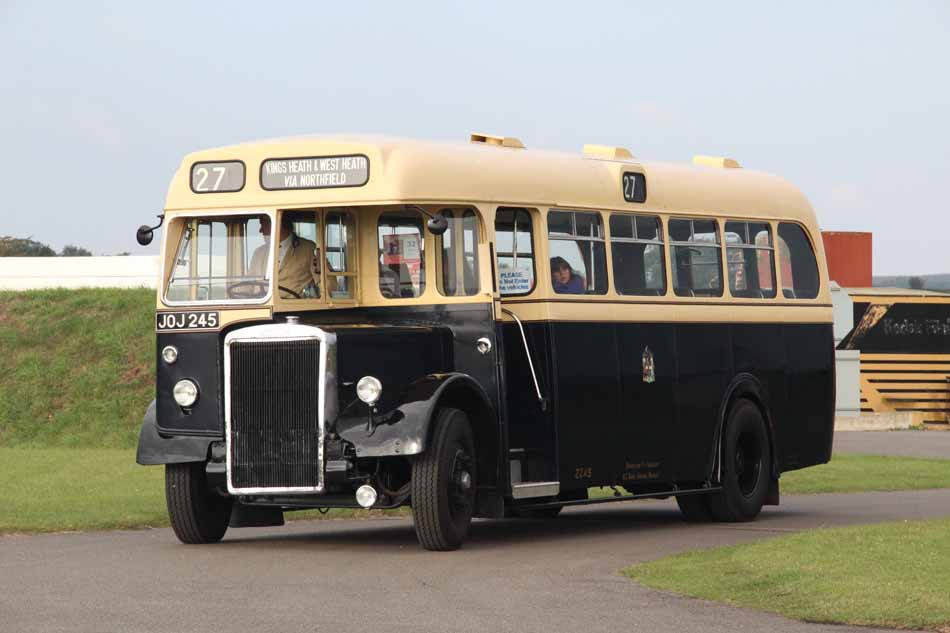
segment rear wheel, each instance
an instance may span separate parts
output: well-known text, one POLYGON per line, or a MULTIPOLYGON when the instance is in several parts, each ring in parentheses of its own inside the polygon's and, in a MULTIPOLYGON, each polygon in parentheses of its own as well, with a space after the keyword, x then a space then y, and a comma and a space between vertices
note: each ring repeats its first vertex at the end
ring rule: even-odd
POLYGON ((757 406, 749 400, 741 399, 734 405, 726 425, 722 448, 721 491, 709 497, 709 508, 717 521, 731 522, 751 521, 758 515, 765 501, 770 481, 771 451, 764 421, 757 406))
POLYGON ((232 507, 232 500, 208 492, 206 484, 205 463, 166 464, 165 477, 166 498, 169 517, 173 529, 180 542, 188 544, 202 544, 220 541, 228 528, 232 507))
POLYGON ((468 418, 463 411, 444 407, 437 412, 430 446, 413 462, 411 488, 413 516, 418 540, 425 549, 436 551, 458 550, 467 536, 475 505, 476 475, 476 458, 474 441, 468 418))

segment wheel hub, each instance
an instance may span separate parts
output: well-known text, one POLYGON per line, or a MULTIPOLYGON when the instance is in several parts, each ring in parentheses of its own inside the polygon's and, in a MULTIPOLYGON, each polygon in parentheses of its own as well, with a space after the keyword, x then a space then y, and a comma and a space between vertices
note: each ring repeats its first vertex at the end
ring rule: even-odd
POLYGON ((471 472, 472 464, 471 458, 465 450, 459 448, 456 452, 454 457, 449 495, 453 509, 458 512, 467 512, 472 504, 473 491, 473 480, 471 472))

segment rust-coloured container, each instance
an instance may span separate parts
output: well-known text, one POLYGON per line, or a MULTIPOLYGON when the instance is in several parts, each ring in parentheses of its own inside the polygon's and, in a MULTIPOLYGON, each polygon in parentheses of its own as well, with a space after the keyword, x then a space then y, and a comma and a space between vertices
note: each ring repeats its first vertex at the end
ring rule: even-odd
POLYGON ((829 278, 843 287, 860 288, 872 287, 872 232, 849 232, 827 231, 822 232, 822 236, 829 274, 829 278))

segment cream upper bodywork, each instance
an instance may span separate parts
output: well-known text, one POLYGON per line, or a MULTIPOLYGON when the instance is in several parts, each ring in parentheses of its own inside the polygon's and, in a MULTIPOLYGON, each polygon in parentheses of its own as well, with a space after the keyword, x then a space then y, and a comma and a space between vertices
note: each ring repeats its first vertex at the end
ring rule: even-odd
MULTIPOLYGON (((456 205, 474 208, 481 217, 480 247, 493 241, 494 214, 499 205, 529 208, 535 221, 535 258, 542 263, 548 255, 544 216, 552 208, 604 211, 605 230, 608 212, 639 212, 660 215, 665 226, 669 217, 697 216, 771 221, 774 236, 778 220, 800 223, 806 230, 815 252, 822 284, 817 298, 804 300, 768 299, 751 300, 730 297, 727 288, 722 297, 675 297, 670 289, 665 297, 635 297, 618 295, 612 286, 606 294, 577 296, 566 306, 564 295, 554 295, 545 265, 537 265, 535 290, 527 296, 501 297, 490 289, 491 270, 481 256, 482 291, 474 297, 440 297, 435 287, 435 266, 426 266, 426 292, 419 298, 385 299, 379 294, 375 279, 377 264, 375 222, 378 212, 360 218, 359 258, 360 270, 358 305, 387 305, 442 302, 492 301, 509 304, 527 319, 582 319, 595 306, 599 318, 626 319, 631 309, 645 315, 644 304, 663 304, 645 312, 656 312, 655 320, 798 321, 831 322, 831 310, 825 258, 814 211, 802 193, 781 177, 733 167, 732 159, 720 159, 721 168, 640 161, 621 148, 588 147, 587 155, 522 149, 514 143, 447 143, 383 137, 339 136, 302 136, 241 144, 196 152, 186 156, 170 184, 165 207, 171 218, 181 213, 207 215, 245 210, 277 211, 282 209, 390 205, 413 204, 456 205), (261 163, 274 158, 320 157, 362 154, 369 159, 369 180, 364 186, 266 192, 260 185, 261 163), (190 171, 195 162, 242 160, 246 169, 245 187, 239 192, 195 194, 190 188, 190 171), (624 171, 645 173, 647 192, 646 203, 625 202, 621 182, 624 171), (736 311, 746 305, 760 307, 752 311, 736 311), (711 303, 698 312, 689 308, 711 303)), ((426 231, 426 252, 434 253, 434 238, 426 231)), ((172 261, 167 244, 163 244, 166 274, 172 261)), ((272 297, 277 310, 291 309, 272 297)), ((171 230, 162 237, 165 241, 177 239, 171 230)), ((607 262, 612 261, 607 238, 607 262)), ((667 264, 667 288, 672 287, 667 264)), ((776 270, 779 289, 782 271, 776 270)), ((496 308, 498 319, 507 318, 496 308)))
POLYGON ((404 201, 472 202, 501 202, 520 205, 623 210, 645 209, 691 214, 724 211, 735 217, 790 219, 803 223, 815 236, 815 215, 803 194, 782 178, 744 169, 725 169, 633 160, 612 160, 576 154, 529 150, 474 143, 447 143, 391 138, 306 136, 249 143, 196 152, 186 156, 170 184, 165 210, 282 207, 370 204, 404 201), (362 153, 370 159, 370 176, 367 185, 356 187, 278 191, 266 191, 260 187, 260 163, 271 158, 345 155, 362 153), (241 192, 194 194, 190 188, 190 169, 195 162, 241 160, 246 164, 246 184, 241 192), (625 203, 620 186, 621 174, 628 169, 646 174, 648 195, 646 204, 625 203))

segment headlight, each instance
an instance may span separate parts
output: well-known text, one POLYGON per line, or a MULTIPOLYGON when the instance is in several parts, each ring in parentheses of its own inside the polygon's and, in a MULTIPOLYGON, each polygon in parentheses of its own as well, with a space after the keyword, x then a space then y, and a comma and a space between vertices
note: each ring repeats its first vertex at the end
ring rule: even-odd
POLYGON ((198 387, 192 380, 184 379, 177 382, 173 388, 173 397, 180 407, 190 407, 195 403, 198 397, 198 387))
POLYGON ((163 348, 161 354, 164 361, 169 365, 173 364, 177 361, 178 357, 178 351, 176 347, 170 345, 163 348))
POLYGON ((356 389, 359 399, 365 403, 372 404, 378 400, 381 394, 382 388, 381 382, 376 378, 372 376, 365 376, 358 381, 356 389))
POLYGON ((375 489, 369 485, 363 485, 356 491, 356 500, 359 505, 364 508, 370 508, 377 502, 378 495, 375 489))

